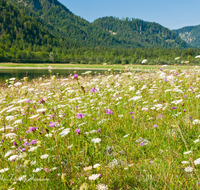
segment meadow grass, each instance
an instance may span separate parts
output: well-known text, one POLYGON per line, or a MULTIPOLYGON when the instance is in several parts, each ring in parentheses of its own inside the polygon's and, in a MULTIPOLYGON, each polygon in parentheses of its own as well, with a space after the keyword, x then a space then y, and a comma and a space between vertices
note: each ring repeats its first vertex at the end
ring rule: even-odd
MULTIPOLYGON (((115 70, 119 70, 127 68, 130 68, 138 70, 139 69, 158 69, 162 67, 162 65, 120 65, 102 65, 98 64, 94 65, 84 64, 64 64, 66 63, 61 64, 53 63, 54 64, 48 63, 49 64, 36 63, 38 64, 30 63, 26 64, 18 63, 0 63, 1 69, 3 69, 3 67, 16 68, 16 67, 25 68, 32 68, 30 67, 37 68, 35 67, 45 68, 49 66, 50 66, 53 68, 61 68, 70 69, 68 68, 75 69, 109 69, 113 68, 115 70)), ((176 68, 183 69, 194 68, 195 66, 178 65, 178 66, 171 65, 171 67, 169 64, 168 69, 172 69, 176 68)))
POLYGON ((101 75, 91 76, 89 71, 82 77, 75 74, 65 78, 58 78, 54 75, 49 78, 41 78, 30 81, 25 77, 22 81, 17 81, 13 78, 9 79, 1 89, 0 94, 1 141, 0 166, 0 189, 28 190, 39 189, 96 189, 100 190, 141 189, 198 189, 200 184, 199 174, 200 155, 199 151, 200 147, 199 137, 200 133, 200 82, 200 71, 198 67, 188 70, 177 69, 173 70, 163 67, 155 72, 143 72, 137 73, 133 71, 125 70, 116 75, 112 74, 113 70, 109 71, 107 75, 101 75))

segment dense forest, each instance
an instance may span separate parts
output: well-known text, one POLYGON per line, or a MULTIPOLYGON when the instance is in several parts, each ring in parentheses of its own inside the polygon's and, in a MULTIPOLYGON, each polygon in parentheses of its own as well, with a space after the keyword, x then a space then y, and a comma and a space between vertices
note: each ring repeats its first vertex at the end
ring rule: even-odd
POLYGON ((77 42, 76 44, 71 40, 64 39, 62 38, 58 38, 53 35, 41 25, 41 23, 32 18, 33 17, 28 16, 22 11, 18 9, 14 6, 4 0, 1 0, 0 3, 0 53, 0 59, 10 60, 14 55, 17 59, 21 59, 17 52, 19 51, 34 52, 40 52, 38 51, 47 52, 52 51, 52 48, 65 46, 65 48, 79 47, 77 42))
POLYGON ((91 23, 75 15, 56 0, 22 0, 18 1, 14 0, 0 0, 0 62, 22 62, 27 63, 52 62, 56 62, 76 64, 100 64, 104 63, 113 64, 141 64, 143 59, 148 59, 147 64, 178 64, 185 64, 185 61, 189 59, 191 64, 199 64, 198 60, 193 57, 200 54, 199 49, 193 48, 174 33, 168 29, 156 23, 147 22, 137 19, 130 19, 126 18, 122 19, 111 17, 100 18, 91 23), (174 57, 181 57, 180 60, 174 61, 174 57))
MULTIPOLYGON (((10 52, 2 51, 0 49, 0 55, 3 55, 5 60, 8 60, 12 62, 37 63, 59 63, 82 64, 101 64, 105 63, 110 64, 124 64, 122 65, 131 64, 142 64, 143 59, 149 60, 145 64, 153 65, 174 64, 178 64, 185 65, 188 60, 190 65, 199 65, 199 59, 194 58, 200 54, 200 49, 194 49, 196 48, 188 49, 156 48, 142 48, 122 49, 102 47, 93 47, 95 48, 87 47, 64 49, 58 47, 53 49, 53 51, 49 52, 41 52, 43 51, 36 52, 32 52, 24 50, 13 50, 12 55, 10 52), (175 60, 176 56, 181 58, 179 60, 175 60)), ((3 61, 2 58, 0 61, 3 61)))
POLYGON ((64 6, 56 0, 8 0, 11 2, 21 10, 22 10, 28 15, 34 18, 53 34, 57 36, 61 36, 67 39, 73 39, 82 44, 86 47, 92 47, 99 46, 103 47, 122 48, 154 47, 167 48, 186 48, 190 47, 188 44, 168 29, 156 23, 147 22, 137 19, 127 19, 129 18, 120 19, 112 17, 106 17, 97 19, 94 23, 90 23, 82 18, 77 16, 64 6))
POLYGON ((105 18, 100 18, 94 21, 92 24, 94 27, 101 28, 105 31, 109 31, 111 34, 115 35, 118 40, 123 40, 127 44, 131 45, 132 44, 137 44, 137 47, 151 47, 158 48, 156 47, 163 48, 185 48, 189 47, 187 43, 179 38, 177 35, 168 29, 156 23, 151 22, 147 22, 137 19, 131 19, 127 18, 122 20, 122 19, 111 17, 103 17, 105 18))

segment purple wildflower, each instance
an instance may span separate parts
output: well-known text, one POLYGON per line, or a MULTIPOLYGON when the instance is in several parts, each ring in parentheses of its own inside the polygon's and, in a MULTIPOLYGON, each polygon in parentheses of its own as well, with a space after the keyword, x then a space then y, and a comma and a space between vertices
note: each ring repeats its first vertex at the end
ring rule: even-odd
POLYGON ((100 128, 96 131, 100 133, 102 129, 100 128))
POLYGON ((153 128, 155 128, 159 126, 155 124, 154 126, 153 124, 153 128))
POLYGON ((50 122, 50 126, 49 124, 50 127, 55 127, 57 123, 55 122, 50 122))
POLYGON ((28 142, 24 142, 23 146, 27 146, 28 144, 28 142))
POLYGON ((55 117, 55 114, 54 114, 50 116, 50 120, 51 119, 55 117))
POLYGON ((29 127, 29 130, 26 131, 26 133, 34 132, 39 128, 35 127, 29 127))
POLYGON ((183 109, 184 113, 186 110, 187 109, 183 109))
POLYGON ((174 107, 174 105, 172 108, 173 110, 177 108, 178 107, 174 107))
POLYGON ((31 131, 35 129, 33 127, 29 127, 30 132, 31 131))
POLYGON ((15 142, 13 142, 13 145, 17 146, 17 143, 15 142))
POLYGON ((80 119, 84 117, 85 115, 86 117, 86 115, 82 113, 78 113, 76 117, 78 118, 76 119, 80 119))
POLYGON ((47 168, 45 168, 44 171, 47 172, 50 170, 47 168))
POLYGON ((74 74, 74 79, 78 79, 78 74, 74 74))
POLYGON ((166 83, 168 81, 166 77, 164 80, 166 83))
POLYGON ((24 148, 22 148, 21 151, 23 152, 27 149, 24 148))
POLYGON ((112 115, 114 113, 110 110, 108 109, 104 110, 106 111, 106 114, 108 114, 112 115))
POLYGON ((178 75, 180 73, 176 73, 173 75, 178 75))
POLYGON ((144 146, 144 143, 142 142, 138 145, 143 146, 144 146))
POLYGON ((188 95, 184 95, 183 98, 186 98, 187 96, 188 95))
POLYGON ((124 152, 125 151, 120 151, 120 154, 123 154, 124 152))
POLYGON ((31 145, 37 144, 37 141, 36 140, 33 140, 28 144, 31 145))
POLYGON ((41 104, 45 103, 46 102, 42 99, 39 101, 37 102, 41 104))
POLYGON ((162 118, 164 116, 160 114, 159 113, 158 118, 162 118))
POLYGON ((79 129, 81 128, 79 128, 75 129, 75 130, 79 136, 81 130, 79 129))
POLYGON ((92 92, 97 92, 97 89, 95 88, 93 88, 89 91, 92 92))
POLYGON ((192 122, 193 119, 190 115, 189 120, 191 120, 192 122))

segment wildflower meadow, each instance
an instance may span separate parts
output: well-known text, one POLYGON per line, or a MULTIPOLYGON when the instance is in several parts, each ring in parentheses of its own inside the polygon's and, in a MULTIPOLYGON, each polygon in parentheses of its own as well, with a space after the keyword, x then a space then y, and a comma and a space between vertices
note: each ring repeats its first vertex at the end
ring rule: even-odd
POLYGON ((100 190, 149 189, 200 189, 200 144, 199 140, 200 134, 200 67, 195 67, 191 69, 168 69, 165 64, 157 70, 151 71, 135 72, 129 68, 114 75, 112 68, 104 74, 91 75, 89 71, 83 75, 73 74, 66 78, 53 75, 49 78, 42 78, 30 80, 26 77, 22 80, 11 78, 1 87, 0 96, 0 117, 1 121, 0 132, 1 139, 0 144, 1 149, 0 158, 0 189, 19 190, 48 189, 100 190))

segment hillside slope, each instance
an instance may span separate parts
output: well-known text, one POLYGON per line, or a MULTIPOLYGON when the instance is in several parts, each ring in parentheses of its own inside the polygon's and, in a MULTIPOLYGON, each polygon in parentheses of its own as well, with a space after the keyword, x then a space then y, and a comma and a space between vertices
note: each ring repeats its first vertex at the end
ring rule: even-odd
POLYGON ((23 11, 14 6, 5 0, 1 0, 0 3, 0 40, 1 48, 7 50, 10 48, 22 50, 27 48, 30 51, 36 51, 42 48, 46 49, 46 51, 50 51, 52 47, 59 47, 65 44, 65 45, 69 45, 73 46, 75 44, 71 41, 65 39, 64 43, 61 38, 58 38, 51 34, 48 30, 43 27, 41 23, 36 21, 35 19, 31 17, 26 15, 23 11))
POLYGON ((199 48, 200 46, 200 25, 196 25, 198 26, 190 26, 184 27, 176 30, 172 30, 178 35, 179 35, 180 38, 185 41, 189 44, 195 47, 199 48))
POLYGON ((68 9, 63 5, 56 0, 8 0, 19 8, 25 11, 29 15, 33 17, 43 25, 47 29, 54 35, 61 36, 67 39, 72 39, 82 44, 82 46, 91 47, 99 46, 104 47, 122 48, 151 47, 168 48, 166 47, 177 48, 185 48, 190 47, 187 43, 182 40, 170 30, 156 23, 147 22, 137 19, 130 20, 130 19, 123 20, 117 19, 113 17, 106 17, 98 19, 92 23, 90 23, 82 18, 75 15, 68 9), (113 32, 117 32, 116 36, 113 32))
POLYGON ((105 46, 120 46, 120 43, 115 40, 111 39, 109 33, 105 33, 97 28, 94 30, 89 22, 79 17, 74 14, 68 9, 63 5, 56 0, 19 0, 21 1, 15 0, 8 0, 20 9, 25 10, 26 14, 30 15, 43 24, 43 26, 55 35, 64 37, 68 39, 73 39, 79 42, 84 46, 96 46, 100 45, 105 46))
POLYGON ((152 22, 146 22, 139 19, 129 19, 121 20, 117 18, 111 17, 103 17, 105 18, 100 18, 96 20, 91 24, 96 27, 101 28, 105 31, 108 31, 118 39, 120 40, 123 39, 127 44, 138 43, 140 47, 145 47, 174 48, 185 48, 189 47, 187 43, 182 40, 174 33, 168 29, 156 23, 152 22))

